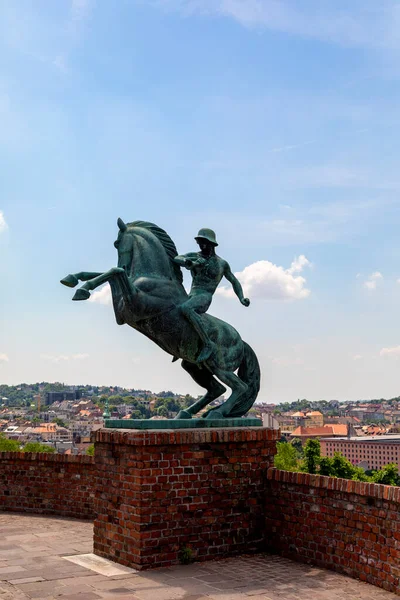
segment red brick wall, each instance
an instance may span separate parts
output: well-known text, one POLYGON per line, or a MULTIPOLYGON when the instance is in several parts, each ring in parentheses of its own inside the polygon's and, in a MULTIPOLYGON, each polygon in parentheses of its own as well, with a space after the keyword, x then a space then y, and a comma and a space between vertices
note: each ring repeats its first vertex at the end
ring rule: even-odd
POLYGON ((266 504, 266 536, 269 549, 290 558, 311 563, 338 571, 394 592, 399 593, 400 560, 400 488, 313 475, 287 472, 270 469, 268 473, 266 504))
POLYGON ((40 453, 0 452, 0 510, 52 514, 70 517, 94 519, 93 501, 94 497, 94 472, 95 468, 93 456, 66 456, 58 454, 40 453))
POLYGON ((163 431, 101 430, 95 433, 97 475, 95 508, 97 515, 94 531, 94 549, 96 554, 138 568, 167 565, 178 562, 180 548, 189 545, 198 561, 260 549, 264 544, 265 478, 267 470, 272 464, 278 432, 261 428, 219 429, 163 431))

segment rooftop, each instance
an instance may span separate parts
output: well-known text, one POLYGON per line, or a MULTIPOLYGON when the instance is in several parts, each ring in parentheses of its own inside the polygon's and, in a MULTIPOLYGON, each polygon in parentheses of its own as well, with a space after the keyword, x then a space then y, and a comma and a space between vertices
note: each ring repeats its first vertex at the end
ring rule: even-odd
POLYGON ((348 426, 345 424, 330 424, 319 427, 306 427, 300 426, 295 429, 292 433, 292 437, 299 436, 297 437, 306 436, 321 436, 338 435, 336 436, 346 435, 348 426))
POLYGON ((326 438, 324 440, 325 442, 330 441, 338 442, 342 441, 349 442, 364 442, 380 444, 381 443, 393 443, 400 444, 400 435, 390 434, 389 435, 369 436, 344 437, 326 438))
POLYGON ((137 572, 91 555, 92 549, 92 524, 86 521, 10 513, 0 513, 0 596, 2 600, 27 600, 33 598, 41 600, 94 600, 98 599, 119 600, 347 600, 395 600, 397 596, 374 587, 332 572, 307 565, 295 563, 281 557, 266 555, 248 556, 143 572, 137 572))

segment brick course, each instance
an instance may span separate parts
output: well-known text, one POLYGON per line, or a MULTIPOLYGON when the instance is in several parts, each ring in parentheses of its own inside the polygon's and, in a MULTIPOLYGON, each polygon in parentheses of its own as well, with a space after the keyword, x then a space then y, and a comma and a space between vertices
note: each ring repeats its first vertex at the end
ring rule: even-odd
POLYGON ((292 559, 311 563, 346 574, 399 594, 400 562, 400 488, 307 474, 281 471, 272 468, 268 472, 266 503, 266 536, 268 549, 292 559))
POLYGON ((94 519, 93 501, 94 497, 94 474, 95 468, 93 456, 66 456, 58 454, 40 453, 0 452, 0 510, 49 514, 88 519, 94 519))
POLYGON ((96 554, 136 568, 145 568, 170 565, 178 562, 180 549, 189 545, 198 561, 261 549, 264 544, 265 477, 267 470, 272 464, 278 432, 262 428, 158 431, 100 430, 93 435, 96 445, 96 493, 95 508, 97 515, 94 530, 94 550, 96 554))

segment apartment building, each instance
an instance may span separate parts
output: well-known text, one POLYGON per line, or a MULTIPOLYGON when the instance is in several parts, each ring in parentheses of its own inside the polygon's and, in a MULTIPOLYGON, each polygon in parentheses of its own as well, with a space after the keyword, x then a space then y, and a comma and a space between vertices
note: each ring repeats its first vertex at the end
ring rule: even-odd
POLYGON ((351 461, 355 465, 360 465, 367 470, 371 469, 378 470, 390 463, 395 463, 400 467, 400 435, 382 435, 373 437, 367 436, 353 437, 329 438, 321 439, 321 455, 331 457, 333 456, 335 452, 339 452, 351 461))

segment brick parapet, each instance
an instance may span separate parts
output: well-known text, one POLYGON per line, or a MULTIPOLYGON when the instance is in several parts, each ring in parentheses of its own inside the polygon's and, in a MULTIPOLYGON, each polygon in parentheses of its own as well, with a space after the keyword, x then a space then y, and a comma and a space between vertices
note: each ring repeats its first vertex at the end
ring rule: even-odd
POLYGON ((208 443, 248 442, 261 441, 271 441, 278 440, 280 436, 279 430, 275 430, 258 427, 253 428, 209 429, 157 430, 140 431, 128 429, 124 430, 100 429, 92 434, 92 441, 96 443, 108 443, 125 445, 150 446, 185 444, 208 443))
POLYGON ((320 488, 364 496, 372 497, 392 501, 400 504, 400 487, 379 484, 367 482, 363 482, 325 476, 315 475, 306 473, 283 471, 273 468, 269 468, 267 475, 267 479, 287 483, 293 483, 298 485, 311 486, 314 488, 320 488))
POLYGON ((127 565, 142 568, 170 565, 177 562, 180 550, 186 546, 191 547, 194 557, 203 560, 261 549, 264 544, 263 526, 265 497, 265 477, 267 470, 272 464, 278 432, 262 428, 164 431, 117 431, 101 430, 93 436, 96 442, 97 492, 95 504, 98 517, 95 521, 94 538, 95 553, 127 565))
POLYGON ((400 570, 400 488, 375 484, 301 473, 280 471, 272 468, 267 472, 266 517, 266 536, 268 549, 293 559, 311 563, 340 572, 399 594, 400 570))
POLYGON ((94 460, 93 456, 85 455, 66 455, 55 453, 44 452, 40 453, 28 452, 12 452, 9 451, 5 452, 0 452, 0 465, 2 460, 10 459, 11 460, 16 460, 21 459, 27 461, 38 461, 55 463, 88 464, 94 465, 94 460))
POLYGON ((89 519, 94 519, 94 475, 95 467, 94 458, 90 456, 73 456, 45 453, 0 452, 0 510, 59 515, 62 516, 89 519))

